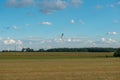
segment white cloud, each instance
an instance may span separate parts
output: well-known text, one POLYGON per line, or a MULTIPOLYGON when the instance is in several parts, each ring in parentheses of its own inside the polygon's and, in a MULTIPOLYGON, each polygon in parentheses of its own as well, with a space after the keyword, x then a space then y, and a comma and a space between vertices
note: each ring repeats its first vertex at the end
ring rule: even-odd
POLYGON ((16 0, 8 0, 7 2, 7 6, 14 7, 16 4, 16 0))
POLYGON ((70 42, 73 40, 69 38, 68 37, 67 41, 70 42))
POLYGON ((6 45, 14 44, 21 45, 24 43, 20 40, 16 40, 8 38, 8 39, 3 40, 3 43, 6 45))
POLYGON ((4 45, 5 46, 1 49, 5 49, 9 48, 11 50, 15 48, 13 47, 9 47, 12 45, 14 45, 15 46, 16 44, 16 48, 20 50, 23 46, 25 47, 29 47, 34 49, 38 49, 42 48, 46 49, 47 46, 51 46, 51 48, 58 48, 62 47, 61 48, 65 47, 69 48, 69 47, 73 48, 88 47, 119 47, 120 43, 119 43, 120 41, 118 40, 117 40, 110 38, 106 38, 104 37, 99 40, 98 39, 94 40, 96 39, 84 38, 79 38, 75 37, 77 38, 65 38, 61 39, 61 38, 45 39, 41 38, 37 38, 37 41, 35 37, 35 39, 28 39, 28 38, 21 41, 22 40, 17 40, 11 39, 9 38, 4 40, 4 39, 0 42, 4 42, 3 46, 4 45))
POLYGON ((119 33, 115 32, 108 32, 108 35, 117 35, 119 33))
POLYGON ((16 44, 21 45, 24 43, 20 40, 18 40, 17 39, 16 44))
POLYGON ((113 39, 109 38, 110 39, 102 38, 101 37, 101 41, 104 43, 111 44, 112 43, 116 43, 117 41, 113 39))
POLYGON ((77 43, 81 41, 79 38, 62 38, 64 39, 59 38, 55 38, 54 40, 53 38, 53 42, 58 43, 67 43, 69 42, 73 43, 77 43))
POLYGON ((63 9, 67 8, 67 3, 64 1, 60 0, 56 0, 48 1, 50 0, 46 0, 42 1, 38 3, 38 7, 39 7, 41 12, 47 14, 49 14, 59 10, 63 10, 63 9))
POLYGON ((35 0, 21 0, 21 5, 24 6, 29 6, 33 5, 33 4, 35 0))
POLYGON ((101 38, 102 42, 105 42, 107 40, 105 38, 101 38))
POLYGON ((83 0, 71 0, 72 5, 77 6, 78 6, 83 3, 83 0))
POLYGON ((47 14, 50 14, 56 11, 62 10, 67 8, 68 7, 72 5, 74 6, 78 6, 82 4, 84 2, 81 0, 72 0, 66 1, 68 0, 64 1, 66 0, 50 0, 52 1, 48 0, 44 0, 44 1, 38 3, 39 9, 40 7, 40 12, 47 14))
POLYGON ((15 44, 17 42, 15 40, 8 38, 8 39, 3 41, 3 43, 7 45, 11 44, 15 44))
POLYGON ((34 2, 34 0, 8 0, 7 2, 7 6, 12 7, 20 8, 23 7, 32 6, 34 2))
POLYGON ((113 39, 109 38, 111 39, 107 40, 111 43, 116 43, 117 41, 113 39))
POLYGON ((44 13, 45 14, 51 14, 51 13, 65 9, 72 5, 74 6, 78 6, 82 4, 84 2, 81 0, 7 0, 7 6, 12 7, 20 8, 25 7, 31 7, 35 6, 35 7, 39 8, 40 12, 44 13))
POLYGON ((89 40, 86 42, 90 45, 92 46, 90 47, 94 47, 98 44, 96 44, 95 41, 91 40, 89 40))
POLYGON ((73 19, 69 22, 72 24, 76 23, 75 22, 75 20, 73 19))
POLYGON ((57 43, 60 43, 64 41, 65 40, 60 39, 62 38, 58 39, 56 37, 53 41, 57 43))
POLYGON ((40 24, 46 25, 50 25, 49 26, 53 24, 50 22, 40 22, 40 24))

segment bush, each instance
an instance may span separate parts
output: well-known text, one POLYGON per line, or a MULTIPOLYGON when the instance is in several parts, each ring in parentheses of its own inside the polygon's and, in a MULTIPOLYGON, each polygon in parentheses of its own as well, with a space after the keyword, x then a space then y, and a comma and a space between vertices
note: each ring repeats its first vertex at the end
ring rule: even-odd
POLYGON ((114 57, 120 57, 120 48, 116 50, 114 54, 114 57))

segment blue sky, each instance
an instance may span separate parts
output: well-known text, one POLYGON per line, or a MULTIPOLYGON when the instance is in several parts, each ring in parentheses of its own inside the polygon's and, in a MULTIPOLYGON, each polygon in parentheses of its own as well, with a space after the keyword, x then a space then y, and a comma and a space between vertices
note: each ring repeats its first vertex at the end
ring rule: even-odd
POLYGON ((120 0, 1 0, 0 3, 0 40, 1 50, 6 49, 14 49, 15 44, 16 45, 18 50, 24 47, 28 47, 36 49, 43 48, 48 49, 48 48, 69 47, 119 47, 120 43, 120 15, 119 17, 120 11, 120 0), (63 39, 61 39, 61 34, 64 33, 63 39))

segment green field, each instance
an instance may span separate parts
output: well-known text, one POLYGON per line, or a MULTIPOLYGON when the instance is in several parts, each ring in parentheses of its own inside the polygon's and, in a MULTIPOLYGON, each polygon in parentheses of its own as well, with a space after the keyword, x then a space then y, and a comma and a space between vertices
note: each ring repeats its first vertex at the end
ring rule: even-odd
POLYGON ((0 53, 0 80, 120 80, 120 58, 116 58, 110 57, 114 54, 112 53, 74 53, 70 52, 66 53, 62 52, 63 53, 54 53, 48 52, 50 53, 0 53))

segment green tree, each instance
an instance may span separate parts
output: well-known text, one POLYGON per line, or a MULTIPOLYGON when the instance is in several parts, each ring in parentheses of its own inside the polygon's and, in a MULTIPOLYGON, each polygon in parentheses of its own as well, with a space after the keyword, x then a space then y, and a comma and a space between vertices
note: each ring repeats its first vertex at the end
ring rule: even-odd
POLYGON ((120 57, 120 48, 119 48, 115 51, 114 56, 115 57, 120 57))
POLYGON ((25 52, 34 52, 34 49, 26 48, 22 48, 22 50, 20 51, 25 52))
POLYGON ((45 50, 43 49, 39 49, 38 52, 45 52, 45 50))
POLYGON ((23 47, 21 51, 24 52, 27 50, 24 48, 23 47))

